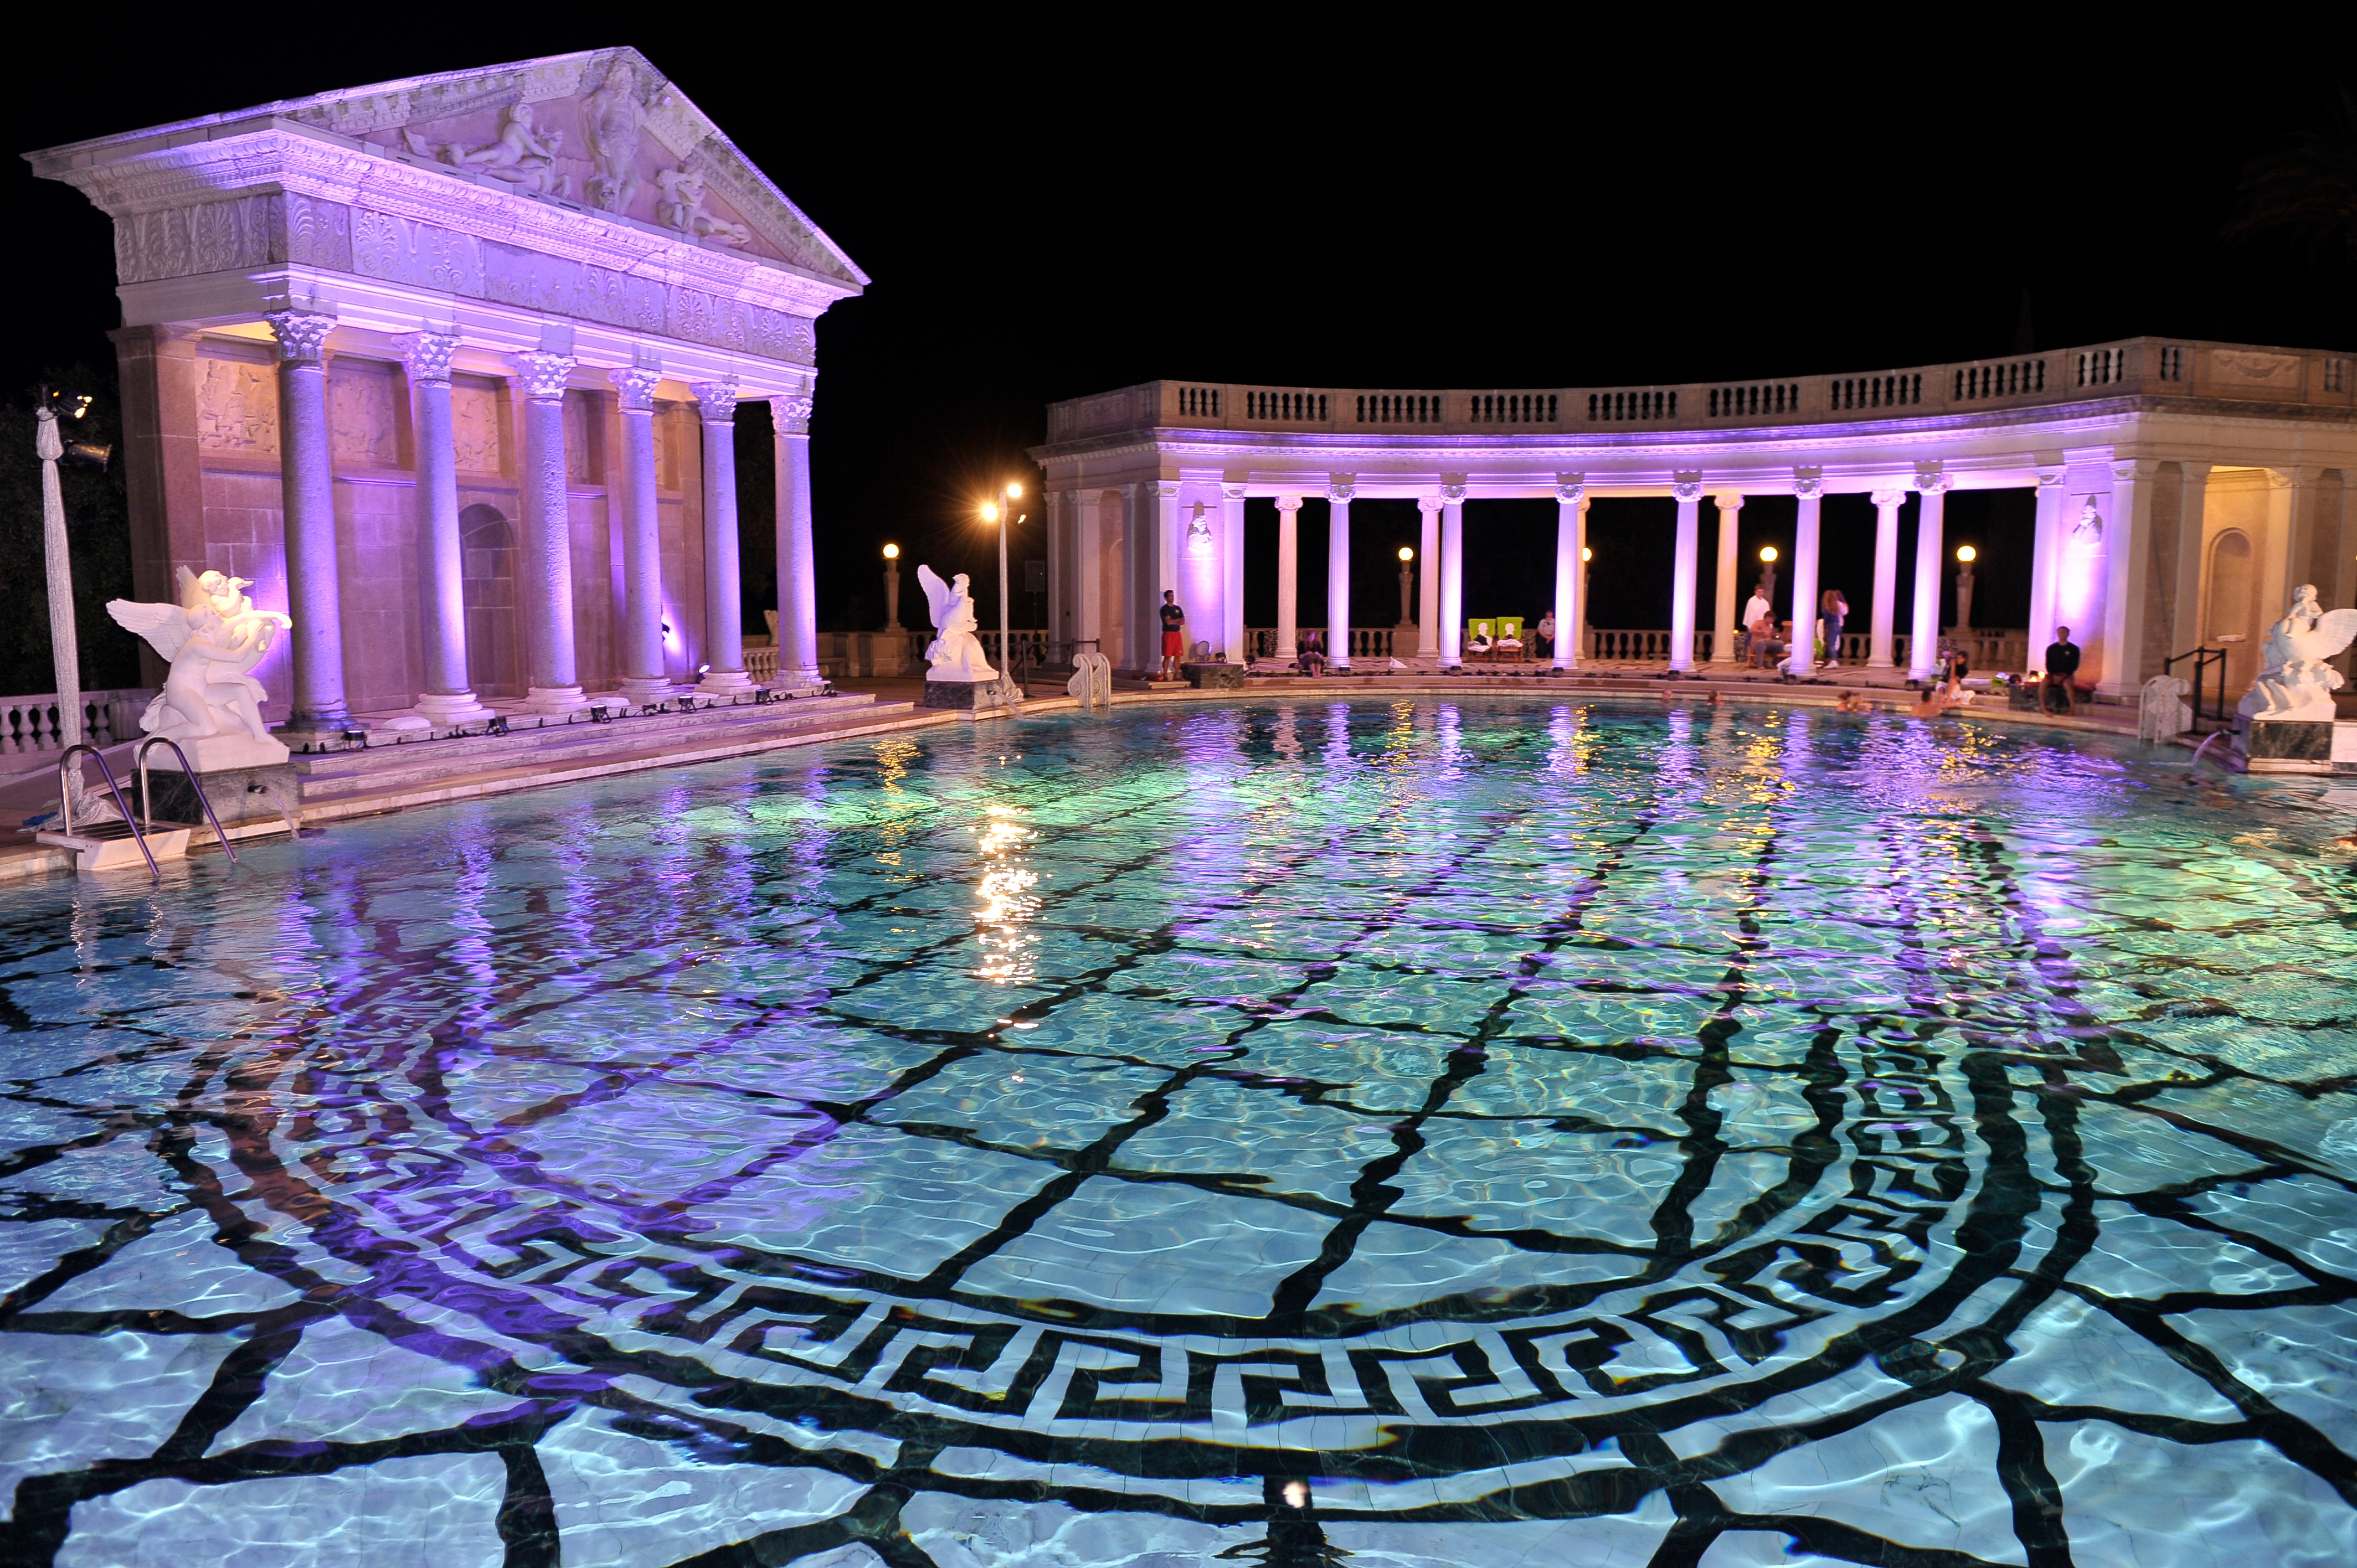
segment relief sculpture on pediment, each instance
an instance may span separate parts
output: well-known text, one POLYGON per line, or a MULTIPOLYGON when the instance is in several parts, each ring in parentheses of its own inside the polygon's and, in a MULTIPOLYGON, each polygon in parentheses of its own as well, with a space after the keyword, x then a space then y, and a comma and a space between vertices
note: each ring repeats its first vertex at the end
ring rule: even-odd
POLYGON ((753 237, 750 228, 705 210, 707 193, 705 178, 684 165, 673 169, 659 169, 654 177, 661 194, 654 209, 659 224, 699 239, 708 239, 737 248, 751 243, 753 237))
POLYGON ((278 452, 276 386, 274 372, 264 365, 204 356, 198 380, 198 439, 200 449, 258 456, 274 456, 278 452))
POLYGON ((469 172, 477 172, 528 190, 560 196, 570 195, 570 177, 558 168, 557 162, 564 142, 563 131, 536 126, 534 106, 528 102, 506 105, 496 138, 476 145, 457 140, 435 145, 415 131, 404 131, 404 139, 411 152, 469 172))

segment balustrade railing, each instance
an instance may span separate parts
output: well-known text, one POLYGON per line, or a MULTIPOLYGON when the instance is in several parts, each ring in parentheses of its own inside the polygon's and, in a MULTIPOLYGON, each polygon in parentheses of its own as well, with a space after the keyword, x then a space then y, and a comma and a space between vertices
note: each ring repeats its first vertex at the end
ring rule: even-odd
POLYGON ((1521 391, 1256 387, 1239 384, 1156 381, 1057 403, 1049 409, 1049 440, 1061 442, 1167 426, 1225 428, 1277 425, 1342 432, 1416 427, 1487 434, 1581 432, 1628 424, 1727 424, 1834 422, 1892 412, 1980 411, 2000 402, 2014 407, 2124 395, 2235 399, 2357 407, 2357 380, 2349 355, 2179 339, 2133 338, 2109 343, 1988 360, 1863 373, 1822 374, 1751 381, 1607 388, 1570 387, 1521 391))
MULTIPOLYGON (((53 752, 62 749, 58 697, 55 693, 0 698, 0 755, 53 752)), ((145 688, 99 690, 81 693, 86 740, 104 747, 139 736, 138 720, 156 693, 145 688)))
MULTIPOLYGON (((1415 650, 1415 628, 1351 628, 1350 633, 1350 657, 1354 664, 1363 660, 1387 660, 1395 657, 1412 657, 1415 650), (1404 647, 1405 655, 1394 650, 1404 647)), ((1246 628, 1245 636, 1251 660, 1264 660, 1275 657, 1277 635, 1274 628, 1246 628)), ((1324 628, 1305 627, 1298 628, 1299 633, 1317 632, 1323 636, 1324 628)))
POLYGON ((774 683, 777 672, 779 650, 773 645, 757 646, 748 644, 742 649, 747 674, 755 685, 766 686, 774 683))

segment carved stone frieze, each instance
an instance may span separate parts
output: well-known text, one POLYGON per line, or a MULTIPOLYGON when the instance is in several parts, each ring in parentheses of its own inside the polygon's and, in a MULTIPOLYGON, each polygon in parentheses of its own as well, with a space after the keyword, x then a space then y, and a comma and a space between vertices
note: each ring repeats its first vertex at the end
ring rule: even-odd
POLYGON ((281 258, 272 243, 279 197, 257 195, 160 211, 134 214, 118 219, 114 229, 118 280, 124 284, 265 266, 281 258))
POLYGON ((274 458, 279 451, 276 378, 268 367, 252 361, 203 355, 199 357, 197 382, 197 440, 201 450, 274 458))

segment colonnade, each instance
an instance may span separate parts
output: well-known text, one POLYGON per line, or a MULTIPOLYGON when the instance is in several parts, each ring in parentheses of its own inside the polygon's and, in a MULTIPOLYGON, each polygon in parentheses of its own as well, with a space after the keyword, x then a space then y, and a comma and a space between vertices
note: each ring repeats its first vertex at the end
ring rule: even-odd
MULTIPOLYGON (((266 317, 277 347, 285 540, 291 618, 290 732, 338 733, 352 722, 345 684, 325 348, 335 317, 291 310, 266 317)), ((563 401, 579 364, 572 353, 544 349, 507 355, 520 452, 519 612, 524 619, 526 708, 558 714, 588 705, 576 661, 573 569, 563 401)), ((489 718, 472 688, 467 644, 451 367, 463 341, 455 333, 422 331, 404 340, 414 436, 425 684, 414 711, 439 727, 489 718)), ((665 666, 653 394, 662 374, 648 350, 638 364, 608 371, 621 415, 620 485, 609 501, 622 542, 623 601, 618 639, 620 694, 632 703, 662 700, 674 690, 665 666)), ((738 394, 733 382, 693 383, 702 434, 705 647, 700 690, 722 694, 750 688, 742 645, 734 418, 738 394)), ((818 682, 809 479, 809 397, 770 399, 776 456, 779 593, 779 684, 818 682)))

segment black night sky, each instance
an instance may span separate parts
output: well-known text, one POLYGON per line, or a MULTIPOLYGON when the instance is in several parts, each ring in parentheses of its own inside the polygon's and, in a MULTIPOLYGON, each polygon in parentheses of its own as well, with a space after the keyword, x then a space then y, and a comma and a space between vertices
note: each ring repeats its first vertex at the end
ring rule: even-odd
MULTIPOLYGON (((2357 347, 2357 264, 2219 240, 2243 163, 2329 113, 2336 51, 2286 35, 2236 64, 2198 35, 2138 24, 2148 48, 2038 16, 1947 12, 1935 46, 1885 12, 1731 24, 1692 12, 1650 34, 1566 9, 1476 32, 1364 10, 1295 23, 1276 12, 1154 9, 1168 33, 1092 13, 876 13, 866 22, 803 21, 773 7, 701 26, 690 10, 528 7, 530 27, 460 8, 413 9, 361 35, 325 14, 228 32, 214 11, 148 12, 120 37, 93 13, 61 18, 48 52, 16 58, 11 152, 336 88, 623 42, 638 46, 876 280, 822 319, 814 460, 823 625, 880 625, 879 544, 991 580, 972 503, 995 479, 1023 476, 1049 401, 1159 377, 1387 387, 1551 386, 1876 370, 2005 352, 2155 333, 2307 347, 2357 347)), ((112 364, 111 225, 70 188, 38 182, 12 157, 4 172, 15 302, 0 381, 12 398, 53 367, 112 364)), ((1666 626, 1671 502, 1603 501, 1591 513, 1596 625, 1666 626)), ((1468 614, 1537 612, 1551 583, 1553 503, 1475 503, 1468 511, 1468 614)), ((1961 493, 1949 501, 1952 539, 1983 547, 1979 625, 2023 624, 2029 514, 2027 495, 1961 493)), ((1412 505, 1359 503, 1361 621, 1388 621, 1397 591, 1391 545, 1414 537, 1412 505)), ((1826 503, 1827 579, 1863 610, 1873 512, 1856 496, 1826 503)), ((1275 512, 1251 510, 1248 618, 1273 618, 1275 512)), ((1323 505, 1304 509, 1303 621, 1323 618, 1323 505)), ((1743 555, 1791 533, 1792 502, 1761 497, 1745 510, 1743 555)), ((759 548, 766 442, 748 441, 747 540, 759 548)), ((1035 507, 1017 557, 1044 553, 1035 507)))

